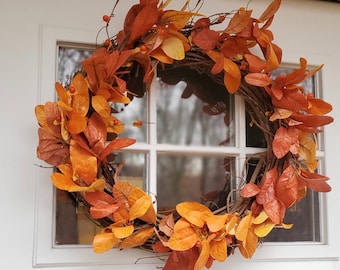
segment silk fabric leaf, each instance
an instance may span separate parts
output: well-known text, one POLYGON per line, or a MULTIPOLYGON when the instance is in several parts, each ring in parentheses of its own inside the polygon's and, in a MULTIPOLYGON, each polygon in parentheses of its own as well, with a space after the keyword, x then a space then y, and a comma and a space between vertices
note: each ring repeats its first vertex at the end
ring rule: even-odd
POLYGON ((136 232, 131 235, 122 241, 118 246, 121 249, 128 249, 136 247, 141 246, 149 239, 151 238, 154 233, 154 228, 152 225, 151 227, 147 227, 140 229, 136 232))
POLYGON ((188 227, 177 230, 175 230, 174 234, 170 237, 168 242, 169 246, 172 250, 181 251, 189 250, 190 249, 195 246, 195 245, 199 239, 192 227, 188 227))
POLYGON ((93 243, 92 242, 93 249, 95 253, 103 253, 111 249, 118 243, 119 239, 115 237, 113 233, 101 233, 94 236, 93 243))

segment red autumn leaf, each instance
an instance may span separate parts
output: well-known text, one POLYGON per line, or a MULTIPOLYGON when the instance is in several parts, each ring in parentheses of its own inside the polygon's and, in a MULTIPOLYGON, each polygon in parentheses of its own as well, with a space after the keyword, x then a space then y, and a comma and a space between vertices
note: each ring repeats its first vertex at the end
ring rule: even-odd
POLYGON ((84 133, 88 141, 88 144, 90 148, 92 148, 93 152, 98 154, 102 152, 105 147, 106 140, 107 136, 107 127, 98 113, 93 113, 89 119, 88 124, 85 130, 84 129, 84 133))
POLYGON ((282 126, 276 131, 273 142, 273 151, 275 155, 277 158, 281 158, 285 156, 289 151, 293 153, 293 154, 297 154, 298 153, 299 143, 298 130, 294 127, 290 127, 286 128, 282 126))
POLYGON ((57 138, 42 128, 38 129, 39 142, 37 150, 37 157, 42 160, 52 165, 56 166, 64 162, 69 156, 69 148, 67 144, 59 138, 57 138))
POLYGON ((148 5, 142 8, 134 18, 132 26, 130 31, 129 42, 130 43, 134 41, 147 32, 158 20, 159 12, 157 7, 154 3, 153 5, 148 5))
POLYGON ((241 9, 237 12, 235 14, 231 19, 227 27, 224 32, 228 34, 236 34, 243 31, 248 25, 251 21, 252 20, 250 16, 251 16, 252 11, 250 10, 246 10, 243 8, 239 8, 241 9))
POLYGON ((101 153, 100 156, 100 160, 104 160, 107 156, 115 150, 119 150, 119 149, 127 147, 135 143, 135 139, 123 138, 117 138, 109 143, 101 153))
POLYGON ((215 31, 207 28, 204 28, 193 36, 193 39, 192 39, 195 44, 203 50, 210 50, 214 49, 218 40, 219 36, 218 32, 215 31))
POLYGON ((249 84, 261 87, 264 87, 270 85, 272 81, 271 82, 271 78, 267 75, 269 74, 261 73, 250 73, 245 76, 245 81, 249 84))
POLYGON ((272 96, 272 102, 275 107, 291 110, 296 111, 306 111, 308 108, 308 102, 304 96, 304 95, 297 91, 291 90, 286 90, 288 91, 283 91, 283 95, 282 98, 278 99, 274 96, 272 96))
POLYGON ((321 99, 315 98, 314 99, 313 95, 307 95, 307 99, 310 105, 307 112, 311 114, 318 115, 323 115, 329 113, 331 110, 332 112, 332 105, 328 103, 321 99))
POLYGON ((257 203, 262 204, 268 203, 274 200, 275 198, 275 190, 274 188, 276 184, 278 177, 277 167, 274 168, 266 172, 262 178, 260 186, 260 192, 256 195, 256 199, 257 203))
POLYGON ((161 241, 160 241, 156 242, 156 243, 152 245, 152 250, 157 253, 169 253, 167 252, 171 251, 168 247, 164 246, 161 241))
POLYGON ((266 65, 266 63, 261 59, 257 56, 252 54, 245 54, 244 56, 247 62, 248 62, 249 70, 250 73, 261 73, 264 69, 266 65))
POLYGON ((300 173, 298 179, 307 185, 308 188, 318 192, 327 192, 331 191, 331 188, 329 184, 325 182, 329 180, 329 178, 328 177, 302 169, 300 169, 300 173))
POLYGON ((105 204, 113 204, 116 202, 114 198, 106 193, 104 192, 96 191, 94 192, 87 192, 83 195, 85 199, 89 204, 93 206, 97 206, 105 204))
POLYGON ((289 165, 282 173, 279 178, 277 182, 276 189, 275 187, 277 197, 285 206, 287 208, 291 207, 297 200, 298 190, 298 181, 296 173, 292 165, 289 165))
POLYGON ((331 123, 335 120, 330 116, 320 115, 307 115, 300 113, 293 113, 290 118, 296 121, 301 122, 302 122, 303 125, 307 127, 314 127, 323 126, 331 123))
POLYGON ((100 205, 90 207, 90 212, 91 216, 95 219, 100 219, 109 216, 119 208, 119 205, 117 204, 113 204, 107 205, 109 204, 105 204, 98 206, 100 205))
POLYGON ((285 206, 279 200, 275 199, 271 201, 263 204, 264 209, 269 218, 276 224, 281 224, 285 215, 285 206))
POLYGON ((252 183, 248 183, 242 188, 241 192, 241 196, 247 198, 252 197, 256 195, 260 192, 260 188, 256 184, 252 183))
POLYGON ((199 256, 199 253, 198 248, 194 247, 190 249, 185 251, 172 251, 164 267, 164 270, 174 270, 172 269, 181 270, 185 270, 194 269, 194 266, 199 256))

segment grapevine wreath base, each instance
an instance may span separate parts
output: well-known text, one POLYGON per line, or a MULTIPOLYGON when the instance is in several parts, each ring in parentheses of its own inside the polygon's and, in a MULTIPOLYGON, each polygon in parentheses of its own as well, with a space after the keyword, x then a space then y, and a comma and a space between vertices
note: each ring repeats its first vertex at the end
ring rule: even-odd
MULTIPOLYGON (((281 0, 274 0, 257 20, 251 16, 252 10, 241 8, 232 12, 220 13, 207 17, 199 13, 200 1, 190 10, 188 0, 181 10, 165 10, 171 1, 141 0, 139 4, 133 5, 127 13, 123 29, 113 36, 109 35, 109 25, 114 13, 103 16, 108 39, 91 56, 82 63, 82 69, 76 72, 66 85, 56 84, 58 100, 35 106, 35 112, 39 124, 37 157, 56 167, 51 177, 56 188, 68 191, 84 204, 92 220, 103 227, 102 232, 94 236, 93 251, 100 253, 115 247, 122 249, 141 247, 160 253, 169 253, 164 269, 198 269, 209 268, 215 260, 222 262, 237 248, 245 258, 250 258, 256 250, 260 238, 264 237, 275 227, 288 228, 292 226, 283 223, 286 210, 303 198, 308 189, 320 192, 330 191, 326 176, 315 173, 317 166, 316 152, 317 146, 316 134, 322 131, 321 127, 332 122, 333 118, 326 115, 333 109, 330 104, 305 92, 300 82, 318 72, 321 66, 308 71, 306 59, 300 58, 300 67, 287 74, 283 74, 272 79, 271 72, 280 66, 282 51, 273 41, 273 35, 269 28, 280 5, 281 0), (186 94, 195 95, 207 104, 204 109, 207 113, 226 115, 229 94, 236 94, 244 98, 251 123, 262 131, 268 148, 256 157, 260 160, 238 190, 227 189, 219 192, 218 203, 204 205, 197 202, 180 202, 171 213, 156 212, 150 194, 128 182, 120 181, 118 177, 120 166, 115 163, 114 152, 135 143, 135 139, 118 137, 125 127, 119 119, 119 113, 112 109, 117 102, 127 105, 135 99, 148 93, 155 72, 165 82, 172 85, 183 79, 187 84, 186 94), (200 79, 208 81, 209 89, 200 87, 200 79), (220 30, 213 30, 217 24, 220 30)), ((142 122, 136 121, 134 126, 140 126, 142 122)))

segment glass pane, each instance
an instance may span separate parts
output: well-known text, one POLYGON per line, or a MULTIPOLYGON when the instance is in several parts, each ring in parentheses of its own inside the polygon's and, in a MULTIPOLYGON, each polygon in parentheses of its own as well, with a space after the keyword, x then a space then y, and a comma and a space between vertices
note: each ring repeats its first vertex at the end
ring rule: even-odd
POLYGON ((159 211, 173 210, 176 204, 183 201, 195 201, 200 202, 208 206, 212 209, 215 209, 225 205, 227 196, 230 190, 231 182, 231 176, 234 170, 234 159, 214 156, 186 155, 179 155, 159 154, 157 160, 157 203, 159 211))
MULTIPOLYGON (((220 100, 212 106, 199 99, 196 94, 188 94, 188 91, 195 90, 187 88, 194 87, 182 81, 174 85, 167 84, 158 79, 156 88, 157 90, 157 138, 159 143, 175 144, 180 145, 195 145, 214 146, 223 145, 234 146, 234 136, 232 126, 232 99, 227 98, 224 103, 220 100)), ((207 91, 218 91, 215 87, 211 89, 204 89, 207 91)), ((226 92, 225 87, 222 91, 226 92)), ((216 87, 221 87, 215 84, 216 87)))

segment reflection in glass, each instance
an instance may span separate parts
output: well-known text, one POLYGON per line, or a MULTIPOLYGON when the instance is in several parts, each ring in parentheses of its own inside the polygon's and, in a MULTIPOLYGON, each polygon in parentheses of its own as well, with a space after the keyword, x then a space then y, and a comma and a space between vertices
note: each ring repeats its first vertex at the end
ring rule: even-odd
POLYGON ((219 208, 216 206, 224 205, 231 186, 231 177, 234 171, 234 159, 215 156, 181 155, 159 154, 157 160, 157 203, 159 210, 166 210, 173 209, 177 203, 184 201, 195 201, 200 202, 214 209, 219 208))
MULTIPOLYGON (((187 84, 181 81, 175 85, 170 85, 158 80, 157 85, 157 135, 158 143, 162 143, 182 145, 193 145, 216 146, 223 144, 230 146, 234 144, 234 139, 231 121, 232 123, 231 103, 225 104, 221 102, 213 106, 209 106, 194 95, 182 98, 187 90, 187 84), (217 114, 212 115, 217 108, 221 112, 217 114)), ((209 91, 213 91, 217 89, 206 89, 209 91)))

